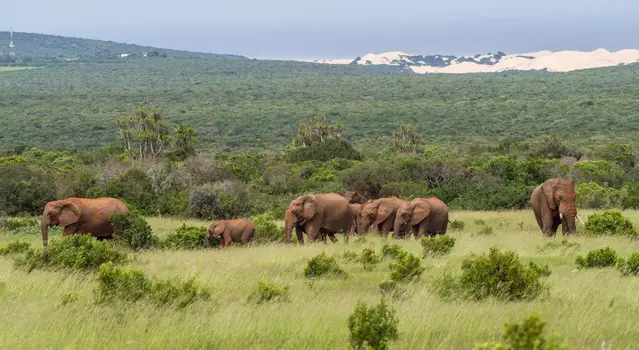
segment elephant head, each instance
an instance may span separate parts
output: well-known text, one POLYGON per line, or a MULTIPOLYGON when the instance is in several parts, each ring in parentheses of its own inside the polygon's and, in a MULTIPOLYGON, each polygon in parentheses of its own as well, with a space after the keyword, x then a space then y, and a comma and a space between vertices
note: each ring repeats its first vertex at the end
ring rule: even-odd
POLYGON ((80 219, 81 211, 77 205, 67 200, 61 200, 57 201, 53 201, 46 204, 41 221, 42 240, 44 246, 48 246, 48 227, 55 226, 65 227, 74 224, 80 219))
MULTIPOLYGON (((304 195, 306 196, 301 196, 291 202, 285 214, 285 224, 284 228, 285 232, 285 241, 290 244, 291 238, 292 229, 296 226, 300 226, 313 218, 317 213, 318 209, 318 205, 316 201, 316 197, 313 195, 304 195)), ((302 231, 298 231, 298 241, 303 243, 303 237, 300 237, 302 231)))
POLYGON ((576 232, 576 226, 575 219, 578 219, 575 203, 576 199, 576 195, 573 182, 569 180, 557 179, 549 179, 542 186, 542 190, 545 198, 550 209, 554 215, 558 214, 562 222, 562 231, 567 234, 576 232))
POLYGON ((399 206, 394 223, 394 231, 396 235, 401 236, 404 230, 409 223, 412 226, 417 225, 424 220, 430 215, 431 209, 430 204, 422 200, 414 200, 414 201, 399 206))
POLYGON ((382 222, 388 218, 393 212, 396 206, 392 203, 390 199, 384 198, 374 200, 370 200, 363 205, 360 212, 358 226, 357 230, 358 234, 364 234, 367 228, 373 224, 377 224, 382 222))
POLYGON ((226 229, 226 225, 224 221, 215 221, 217 222, 212 222, 208 228, 206 238, 206 243, 207 247, 210 247, 210 237, 220 237, 225 230, 226 229))

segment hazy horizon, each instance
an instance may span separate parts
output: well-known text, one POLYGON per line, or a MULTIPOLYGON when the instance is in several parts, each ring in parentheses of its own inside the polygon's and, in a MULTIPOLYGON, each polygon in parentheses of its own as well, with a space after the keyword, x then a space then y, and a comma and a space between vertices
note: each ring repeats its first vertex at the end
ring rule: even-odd
POLYGON ((458 0, 453 8, 441 3, 396 0, 390 5, 386 2, 356 0, 346 3, 335 0, 326 0, 320 4, 302 4, 288 0, 274 0, 267 3, 250 0, 240 3, 212 3, 202 0, 194 0, 182 3, 114 0, 107 4, 88 4, 79 0, 66 0, 54 3, 41 0, 35 0, 28 3, 13 2, 3 7, 7 14, 0 19, 0 27, 3 32, 11 27, 16 31, 78 37, 193 51, 236 54, 256 58, 308 60, 315 59, 353 58, 361 54, 400 51, 418 54, 443 54, 466 55, 489 52, 521 53, 543 50, 572 50, 589 51, 599 48, 615 51, 621 49, 639 48, 639 38, 634 34, 639 32, 639 5, 630 0, 590 1, 567 0, 563 1, 541 0, 526 5, 506 0, 489 0, 479 3, 468 0, 458 0))

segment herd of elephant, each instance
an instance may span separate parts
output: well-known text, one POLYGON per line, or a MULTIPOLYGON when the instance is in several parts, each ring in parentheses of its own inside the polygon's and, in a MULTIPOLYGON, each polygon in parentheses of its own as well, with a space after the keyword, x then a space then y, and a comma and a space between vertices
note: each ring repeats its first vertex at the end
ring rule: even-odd
MULTIPOLYGON (((355 192, 337 193, 311 194, 298 197, 291 202, 286 211, 284 221, 284 234, 286 243, 290 243, 293 229, 295 229, 298 242, 303 245, 305 232, 309 241, 337 241, 335 233, 363 235, 369 231, 378 232, 385 238, 392 231, 395 238, 431 236, 445 234, 449 223, 449 211, 445 203, 435 197, 419 198, 409 201, 394 197, 381 198, 363 201, 355 192)), ((45 247, 48 243, 48 228, 52 226, 62 227, 64 235, 90 233, 98 239, 108 239, 114 235, 114 227, 109 221, 110 214, 119 213, 128 214, 129 210, 123 202, 114 198, 66 198, 68 199, 47 202, 41 220, 42 241, 45 247)), ((561 224, 563 235, 570 234, 576 231, 575 219, 579 220, 575 204, 576 195, 572 181, 556 178, 545 181, 535 189, 531 196, 531 205, 537 222, 544 235, 554 236, 561 224)), ((220 247, 227 247, 233 242, 245 244, 253 239, 255 226, 246 219, 212 221, 207 231, 206 245, 210 247, 210 237, 220 237, 220 247)))

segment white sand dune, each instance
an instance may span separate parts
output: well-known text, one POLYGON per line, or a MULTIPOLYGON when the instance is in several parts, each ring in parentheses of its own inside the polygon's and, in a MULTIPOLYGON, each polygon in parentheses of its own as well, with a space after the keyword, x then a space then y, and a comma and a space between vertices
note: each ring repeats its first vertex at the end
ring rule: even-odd
MULTIPOLYGON (((614 66, 622 64, 630 64, 639 62, 639 50, 627 49, 614 52, 610 52, 604 49, 598 49, 591 52, 573 51, 563 51, 553 52, 547 50, 529 53, 507 55, 502 57, 494 64, 490 65, 471 62, 462 62, 452 61, 450 65, 443 67, 435 67, 426 65, 422 62, 411 62, 408 57, 413 55, 398 51, 378 54, 369 54, 360 58, 357 63, 363 65, 404 65, 417 73, 423 74, 428 73, 447 73, 454 74, 500 72, 511 70, 527 71, 532 70, 547 70, 551 72, 565 72, 578 70, 614 66)), ((356 59, 343 59, 339 60, 314 61, 317 63, 336 64, 346 64, 351 63, 356 59)), ((477 60, 490 56, 480 56, 477 60)), ((495 62, 494 57, 490 62, 495 62)))

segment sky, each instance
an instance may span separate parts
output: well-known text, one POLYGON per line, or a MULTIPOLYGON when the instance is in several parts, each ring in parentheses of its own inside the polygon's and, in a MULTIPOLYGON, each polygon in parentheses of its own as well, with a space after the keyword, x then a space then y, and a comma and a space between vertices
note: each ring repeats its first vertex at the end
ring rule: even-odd
POLYGON ((6 0, 0 8, 0 31, 11 26, 17 31, 89 38, 203 52, 238 54, 253 58, 292 59, 318 59, 351 58, 369 53, 401 51, 417 54, 445 54, 466 55, 489 52, 521 53, 542 50, 592 50, 603 47, 611 51, 629 48, 639 49, 639 0, 458 0, 452 1, 382 0, 323 0, 319 1, 289 0, 152 0, 113 0, 96 2, 83 0, 6 0))

